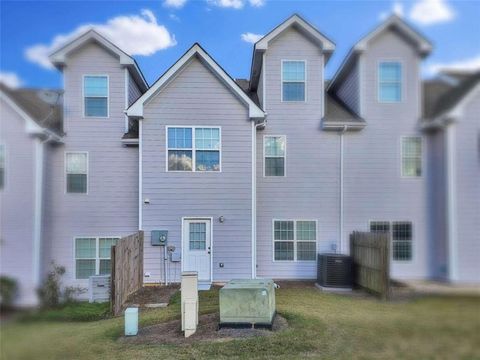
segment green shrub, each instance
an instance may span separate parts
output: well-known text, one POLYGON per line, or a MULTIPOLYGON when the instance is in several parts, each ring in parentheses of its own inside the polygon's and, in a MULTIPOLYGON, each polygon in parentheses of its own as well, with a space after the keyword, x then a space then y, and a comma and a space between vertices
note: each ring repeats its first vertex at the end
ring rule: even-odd
POLYGON ((12 308, 14 300, 16 296, 18 289, 17 281, 15 279, 1 275, 0 280, 0 304, 2 308, 12 308))

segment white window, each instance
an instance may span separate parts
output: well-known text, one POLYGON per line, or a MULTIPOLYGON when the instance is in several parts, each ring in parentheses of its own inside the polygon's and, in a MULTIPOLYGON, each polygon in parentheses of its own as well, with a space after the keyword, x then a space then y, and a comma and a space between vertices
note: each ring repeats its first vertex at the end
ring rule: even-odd
POLYGON ((393 260, 400 261, 408 261, 412 259, 412 237, 413 239, 412 222, 393 222, 391 223, 387 221, 372 221, 370 224, 370 232, 385 232, 389 233, 392 240, 392 256, 393 260))
POLYGON ((286 149, 286 136, 264 136, 264 176, 285 176, 286 149))
POLYGON ((94 75, 87 75, 83 77, 84 81, 84 113, 85 117, 108 117, 108 93, 109 91, 108 76, 94 75))
POLYGON ((115 237, 83 237, 81 238, 75 238, 75 267, 76 279, 87 279, 91 276, 96 275, 108 275, 111 271, 111 247, 117 244, 119 238, 115 237))
POLYGON ((282 101, 287 102, 304 102, 306 98, 306 61, 298 61, 282 60, 282 101))
POLYGON ((221 163, 221 132, 219 127, 167 127, 167 149, 168 154, 167 165, 168 171, 196 171, 200 172, 211 171, 220 171, 221 163))
POLYGON ((0 189, 3 189, 5 184, 5 170, 6 166, 5 153, 5 145, 1 144, 0 145, 0 189))
POLYGON ((316 261, 316 234, 317 222, 313 220, 275 220, 273 226, 274 250, 274 261, 316 261))
POLYGON ((88 183, 88 154, 85 152, 67 152, 65 156, 66 182, 66 193, 87 193, 88 183))
POLYGON ((412 137, 402 137, 402 176, 407 177, 420 177, 422 174, 422 138, 418 136, 412 137))
POLYGON ((392 61, 385 61, 379 63, 378 74, 378 98, 380 102, 389 103, 394 103, 402 101, 402 66, 400 62, 392 61))

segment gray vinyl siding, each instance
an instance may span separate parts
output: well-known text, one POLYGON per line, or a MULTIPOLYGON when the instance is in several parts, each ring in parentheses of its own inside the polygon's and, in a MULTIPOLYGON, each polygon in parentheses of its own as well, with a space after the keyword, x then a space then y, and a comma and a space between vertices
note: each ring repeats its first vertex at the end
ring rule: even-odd
POLYGON ((344 210, 345 218, 344 239, 348 239, 348 234, 355 230, 368 230, 370 220, 411 221, 413 225, 412 261, 391 261, 391 275, 395 278, 424 278, 429 276, 429 258, 431 254, 427 239, 427 180, 428 176, 426 162, 428 150, 424 140, 423 145, 423 175, 418 178, 401 178, 401 136, 423 135, 418 130, 418 122, 421 113, 420 108, 421 103, 419 58, 412 47, 390 30, 371 40, 367 49, 361 57, 362 67, 363 115, 368 125, 361 132, 345 134, 344 189, 345 193, 344 210), (377 72, 379 60, 400 60, 403 66, 403 101, 399 103, 381 103, 377 101, 377 72))
POLYGON ((135 100, 139 98, 142 94, 140 90, 132 77, 129 73, 128 78, 128 105, 130 106, 135 100))
POLYGON ((476 92, 466 105, 462 116, 454 126, 455 126, 456 191, 457 226, 458 276, 459 282, 480 282, 480 183, 480 122, 479 118, 480 110, 480 92, 478 84, 476 92))
POLYGON ((88 280, 75 280, 74 238, 80 236, 125 236, 138 230, 138 148, 122 147, 121 138, 125 129, 125 118, 123 112, 125 108, 125 73, 117 58, 96 45, 90 44, 79 49, 69 57, 63 72, 65 89, 64 108, 64 128, 66 133, 63 144, 48 148, 49 162, 45 202, 49 204, 45 213, 45 241, 49 243, 49 258, 66 267, 64 284, 88 287, 88 280), (109 118, 84 118, 82 93, 83 85, 82 77, 86 74, 107 74, 109 78, 109 118), (64 157, 65 151, 88 151, 88 194, 66 194, 65 189, 65 171, 64 157))
POLYGON ((346 77, 339 87, 337 94, 344 102, 349 108, 358 114, 360 113, 359 96, 360 95, 359 88, 359 80, 360 82, 359 73, 359 64, 360 63, 356 62, 351 71, 346 77))
POLYGON ((19 292, 18 305, 34 305, 36 301, 33 273, 33 254, 35 199, 35 172, 36 140, 25 132, 25 120, 4 101, 0 99, 0 144, 5 145, 6 159, 5 186, 0 191, 0 274, 16 279, 19 285, 19 292))
POLYGON ((437 279, 446 279, 448 275, 447 271, 448 259, 448 250, 447 235, 448 231, 447 224, 447 211, 446 156, 446 150, 445 131, 441 130, 427 133, 426 137, 428 148, 428 186, 427 193, 429 205, 428 208, 428 240, 431 251, 429 264, 432 276, 437 279))
POLYGON ((290 29, 271 42, 266 53, 266 109, 268 120, 265 130, 257 132, 257 276, 286 279, 316 278, 316 261, 287 262, 283 261, 273 261, 273 236, 272 231, 273 219, 305 219, 318 220, 317 243, 317 250, 328 251, 337 237, 338 229, 338 190, 339 162, 338 158, 339 140, 338 135, 325 132, 320 130, 320 121, 322 117, 323 75, 324 59, 317 46, 308 40, 296 30, 290 29), (306 102, 281 102, 281 60, 307 60, 307 85, 306 102), (286 177, 263 177, 263 136, 270 135, 286 135, 286 177))
MULTIPOLYGON (((212 245, 213 257, 213 280, 218 281, 251 277, 252 157, 252 125, 248 117, 248 110, 198 59, 192 59, 172 81, 145 105, 141 139, 142 157, 143 198, 150 198, 150 204, 143 204, 143 222, 142 227, 145 232, 144 267, 151 275, 145 282, 154 282, 163 281, 163 270, 160 265, 160 248, 150 246, 150 232, 155 229, 168 230, 168 242, 181 252, 181 241, 182 217, 213 217, 212 245), (166 172, 166 126, 221 126, 221 172, 166 172), (225 222, 220 224, 218 217, 224 216, 225 222), (219 267, 220 262, 224 263, 224 268, 219 267)), ((170 264, 170 276, 178 281, 180 274, 180 264, 170 264)))

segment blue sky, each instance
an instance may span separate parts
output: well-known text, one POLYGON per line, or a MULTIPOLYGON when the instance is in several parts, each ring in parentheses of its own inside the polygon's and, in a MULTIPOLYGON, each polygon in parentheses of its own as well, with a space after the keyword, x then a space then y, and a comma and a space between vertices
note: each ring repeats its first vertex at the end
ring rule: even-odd
POLYGON ((388 14, 395 12, 405 18, 434 43, 435 49, 423 65, 426 77, 440 67, 480 68, 480 1, 424 0, 398 1, 289 1, 267 0, 162 0, 158 1, 115 1, 51 2, 1 1, 1 33, 0 80, 11 85, 35 87, 61 87, 61 74, 46 63, 46 54, 67 38, 92 25, 121 42, 125 50, 134 55, 150 84, 184 53, 195 42, 199 42, 233 77, 246 78, 249 74, 253 44, 242 39, 242 34, 249 34, 247 40, 266 33, 293 13, 297 12, 335 42, 337 48, 326 69, 327 78, 334 74, 350 47, 375 26, 388 14))

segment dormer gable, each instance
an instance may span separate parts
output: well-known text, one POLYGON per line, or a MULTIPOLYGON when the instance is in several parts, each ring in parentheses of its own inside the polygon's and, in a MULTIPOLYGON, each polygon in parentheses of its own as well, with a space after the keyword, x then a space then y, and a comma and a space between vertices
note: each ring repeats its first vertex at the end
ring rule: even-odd
POLYGON ((49 56, 49 58, 53 65, 60 69, 61 69, 66 65, 69 55, 81 48, 89 44, 93 43, 101 47, 114 56, 118 58, 120 65, 128 69, 132 77, 142 93, 148 89, 148 85, 143 75, 134 58, 125 52, 105 37, 93 29, 90 29, 77 37, 58 48, 49 56))
POLYGON ((293 28, 306 37, 319 47, 320 51, 324 54, 326 63, 335 49, 335 43, 322 33, 315 27, 297 14, 294 14, 272 30, 258 41, 255 43, 253 53, 250 81, 250 89, 254 91, 257 89, 260 76, 262 69, 262 56, 267 51, 270 44, 287 30, 293 28))

